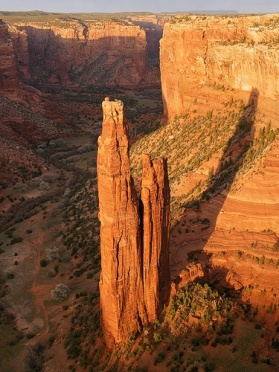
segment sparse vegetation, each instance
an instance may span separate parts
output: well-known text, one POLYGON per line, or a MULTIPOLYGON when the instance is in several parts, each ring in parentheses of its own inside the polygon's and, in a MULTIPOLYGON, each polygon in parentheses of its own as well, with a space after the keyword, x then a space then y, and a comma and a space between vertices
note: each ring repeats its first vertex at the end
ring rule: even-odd
MULTIPOLYGON (((197 183, 192 190, 178 198, 173 198, 171 202, 172 212, 172 217, 175 217, 183 205, 189 206, 194 203, 198 203, 204 198, 208 199, 213 195, 219 192, 233 181, 232 176, 241 165, 243 154, 248 150, 243 146, 241 153, 234 153, 233 148, 238 140, 245 141, 244 134, 249 133, 252 124, 253 106, 248 106, 244 109, 242 101, 231 100, 223 103, 226 108, 226 113, 218 111, 214 112, 214 120, 212 120, 213 111, 209 110, 205 117, 189 118, 186 113, 172 122, 136 142, 131 149, 131 158, 133 169, 133 174, 138 177, 141 167, 139 161, 141 153, 145 152, 150 153, 152 157, 168 157, 169 176, 171 189, 174 189, 183 177, 202 168, 207 161, 215 154, 222 150, 226 152, 217 172, 213 172, 211 166, 208 170, 208 178, 197 183), (187 146, 184 146, 185 137, 187 140, 187 146), (180 159, 184 159, 182 164, 180 159)), ((274 138, 274 133, 270 138, 274 138)), ((259 154, 263 151, 262 147, 259 154)))
POLYGON ((44 344, 38 343, 31 347, 26 357, 25 362, 25 371, 28 372, 38 371, 42 370, 44 362, 44 353, 45 349, 43 345, 44 344))
MULTIPOLYGON (((43 366, 62 341, 68 359, 73 361, 68 370, 111 371, 128 370, 142 372, 161 368, 170 371, 210 371, 222 369, 263 371, 275 363, 273 356, 279 348, 279 324, 271 324, 278 311, 278 292, 268 286, 259 288, 254 277, 234 293, 234 298, 224 295, 232 290, 220 284, 226 277, 214 276, 215 289, 207 284, 192 283, 178 290, 165 307, 160 317, 140 332, 131 334, 126 344, 118 345, 109 352, 105 347, 100 326, 98 287, 100 267, 98 205, 96 186, 96 139, 100 131, 101 121, 100 103, 104 95, 115 94, 124 101, 131 134, 134 142, 131 150, 133 174, 139 176, 141 169, 139 158, 142 152, 150 152, 153 158, 168 156, 170 183, 173 194, 171 202, 173 230, 181 250, 190 251, 188 244, 196 235, 198 244, 215 229, 215 218, 209 213, 204 213, 204 203, 213 203, 216 195, 219 201, 229 191, 234 192, 257 167, 278 138, 277 124, 259 120, 257 107, 250 102, 245 106, 243 101, 235 98, 236 94, 221 80, 208 86, 216 93, 227 97, 221 109, 204 108, 203 115, 199 115, 199 106, 203 97, 192 98, 191 108, 165 125, 161 124, 162 105, 160 89, 142 91, 132 95, 119 87, 90 87, 85 91, 47 86, 41 87, 44 92, 53 97, 50 107, 58 100, 66 129, 43 116, 36 102, 31 110, 4 97, 0 97, 1 112, 5 109, 22 117, 25 123, 34 122, 40 128, 51 128, 52 134, 43 132, 41 142, 30 140, 32 150, 23 164, 3 157, 1 167, 9 172, 11 179, 1 179, 0 186, 6 194, 0 197, 1 210, 0 217, 0 252, 9 266, 0 277, 0 319, 3 355, 11 355, 14 361, 26 342, 31 345, 24 363, 26 371, 43 370, 43 366), (45 324, 45 345, 36 343, 44 329, 17 331, 15 315, 5 307, 14 293, 23 292, 27 303, 29 293, 36 297, 37 285, 48 286, 47 294, 36 310, 36 316, 44 310, 48 312, 49 324, 45 324), (72 134, 83 135, 89 127, 93 134, 88 144, 69 145, 72 134), (21 289, 22 271, 31 249, 34 256, 25 280, 29 287, 27 291, 21 289), (155 94, 157 107, 147 107, 147 103, 155 94), (46 232, 49 240, 40 244, 44 240, 37 237, 46 232), (51 176, 52 169, 60 169, 60 176, 51 176), (256 309, 251 304, 254 297, 259 298, 256 309), (186 191, 180 194, 179 186, 184 183, 186 191), (199 175, 194 183, 189 182, 192 175, 199 175), (58 221, 57 232, 49 227, 58 221), (181 221, 181 214, 186 207, 185 221, 181 221), (268 351, 268 355, 260 351, 263 345, 268 351), (215 165, 214 160, 220 154, 220 158, 215 165), (264 324, 263 318, 270 320, 268 324, 264 324), (241 293, 243 302, 237 301, 241 293), (269 326, 273 333, 270 337, 269 326)), ((247 247, 237 245, 232 249, 214 247, 212 262, 233 260, 235 265, 247 263, 258 271, 279 269, 278 242, 274 243, 277 232, 268 229, 261 232, 269 243, 261 243, 253 230, 253 244, 250 239, 247 247)), ((0 17, 13 23, 20 21, 46 22, 51 26, 75 29, 92 23, 102 25, 102 21, 113 18, 111 14, 64 15, 36 12, 24 13, 0 12, 0 17)), ((258 43, 244 36, 220 43, 220 49, 228 45, 244 44, 240 47, 256 48, 259 43, 267 49, 278 43, 279 39, 262 38, 258 43)), ((273 16, 263 25, 255 22, 259 38, 268 29, 278 29, 279 17, 273 16)), ((198 22, 207 20, 208 16, 174 15, 171 24, 190 23, 194 17, 198 22)), ((28 82, 38 88, 48 76, 39 65, 36 78, 28 82)), ((194 250, 188 253, 188 260, 197 264, 204 251, 194 250)), ((127 14, 117 14, 117 22, 128 28, 127 14)), ((207 275, 212 268, 210 258, 203 263, 207 275)), ((73 70, 71 77, 77 84, 81 76, 73 70)), ((230 274, 232 281, 241 283, 233 270, 230 274)), ((32 308, 30 312, 22 321, 32 318, 32 308)), ((230 233, 238 233, 232 224, 230 233)), ((227 18, 228 25, 234 22, 231 18, 227 18)), ((46 100, 44 110, 49 110, 46 100)), ((124 68, 120 65, 113 68, 124 68)))
MULTIPOLYGON (((96 192, 92 192, 94 181, 87 181, 86 177, 80 178, 78 184, 75 179, 75 186, 72 191, 67 197, 67 200, 65 204, 66 208, 64 217, 65 229, 63 236, 64 245, 74 258, 81 257, 83 258, 77 263, 73 274, 78 277, 92 269, 96 273, 99 269, 100 257, 98 245, 99 233, 99 221, 96 214, 97 208, 97 197, 96 192)), ((92 277, 94 276, 91 270, 92 277)))
POLYGON ((57 284, 54 290, 51 290, 51 295, 52 299, 57 300, 55 301, 62 300, 63 300, 67 298, 70 292, 70 290, 67 285, 64 284, 64 283, 61 283, 57 284))
MULTIPOLYGON (((100 334, 99 313, 97 305, 98 303, 98 295, 92 293, 89 295, 85 294, 76 306, 71 319, 71 323, 72 325, 68 334, 64 341, 64 347, 67 351, 68 358, 73 359, 78 359, 80 364, 84 367, 89 365, 97 366, 100 349, 96 344, 96 340, 100 334)), ((104 344, 100 347, 103 348, 104 344)))

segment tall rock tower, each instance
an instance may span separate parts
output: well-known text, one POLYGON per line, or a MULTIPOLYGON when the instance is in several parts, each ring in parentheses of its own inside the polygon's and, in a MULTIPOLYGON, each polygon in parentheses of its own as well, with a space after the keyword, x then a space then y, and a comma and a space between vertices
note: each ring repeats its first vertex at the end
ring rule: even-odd
POLYGON ((143 155, 142 189, 140 198, 137 194, 130 172, 128 133, 127 126, 124 119, 123 104, 120 100, 110 101, 107 97, 102 105, 103 109, 103 122, 102 133, 98 141, 97 171, 98 177, 99 206, 101 253, 100 303, 101 309, 101 321, 106 344, 110 347, 115 343, 127 340, 129 333, 140 331, 143 326, 156 319, 168 298, 170 281, 169 268, 169 232, 170 224, 169 201, 169 189, 166 159, 151 161, 149 155, 143 155))

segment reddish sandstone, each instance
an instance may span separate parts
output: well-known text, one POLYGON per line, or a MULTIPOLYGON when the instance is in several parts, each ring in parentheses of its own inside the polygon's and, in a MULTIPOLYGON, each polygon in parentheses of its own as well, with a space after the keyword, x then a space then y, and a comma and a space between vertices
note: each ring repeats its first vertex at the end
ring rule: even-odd
POLYGON ((156 160, 152 162, 147 154, 143 158, 142 194, 141 201, 136 193, 133 180, 130 173, 130 165, 127 127, 123 115, 123 103, 117 100, 113 102, 107 98, 103 103, 103 130, 98 142, 99 147, 97 160, 99 200, 101 228, 100 232, 101 244, 101 263, 102 271, 100 281, 101 320, 105 341, 109 347, 128 338, 129 333, 140 331, 142 327, 157 318, 168 295, 169 287, 169 192, 166 164, 166 160, 156 160))
POLYGON ((167 171, 166 159, 156 159, 152 162, 149 155, 145 154, 142 157, 142 163, 143 167, 142 178, 141 203, 142 209, 143 241, 143 274, 144 296, 148 317, 150 321, 156 319, 157 313, 162 310, 161 307, 165 300, 170 279, 169 274, 169 232, 170 228, 169 197, 170 192, 167 171))
POLYGON ((212 86, 211 91, 222 92, 222 89, 236 89, 251 92, 252 88, 257 88, 262 96, 278 100, 279 92, 279 65, 277 43, 279 32, 275 24, 277 15, 261 15, 243 17, 203 17, 191 16, 165 25, 160 47, 160 63, 162 91, 166 119, 173 120, 176 115, 183 115, 188 111, 196 97, 200 98, 200 89, 204 86, 212 86))

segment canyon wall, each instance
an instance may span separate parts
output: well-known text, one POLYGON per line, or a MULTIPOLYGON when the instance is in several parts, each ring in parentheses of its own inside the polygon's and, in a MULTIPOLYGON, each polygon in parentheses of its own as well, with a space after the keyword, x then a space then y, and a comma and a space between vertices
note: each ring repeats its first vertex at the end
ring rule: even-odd
POLYGON ((0 20, 0 93, 10 96, 18 96, 20 89, 19 76, 19 72, 17 66, 17 61, 16 54, 12 39, 10 33, 9 33, 7 24, 6 24, 0 20))
POLYGON ((146 36, 145 31, 138 26, 123 20, 116 21, 104 20, 89 20, 85 22, 66 18, 50 22, 40 22, 16 23, 10 30, 17 47, 17 52, 24 78, 28 79, 30 74, 32 83, 44 86, 113 86, 129 87, 148 86, 159 86, 159 70, 149 65, 148 60, 146 36), (28 56, 25 55, 28 48, 28 56))
POLYGON ((146 34, 147 46, 148 59, 150 64, 155 66, 159 66, 159 42, 162 37, 164 24, 168 21, 170 17, 163 16, 159 16, 154 14, 150 15, 133 15, 127 17, 132 23, 139 26, 144 29, 146 34))
MULTIPOLYGON (((176 194, 176 198, 183 198, 200 186, 199 182, 208 182, 207 178, 212 170, 216 188, 209 188, 208 201, 205 197, 197 198, 198 208, 185 208, 185 212, 181 211, 179 226, 172 238, 171 259, 178 274, 188 260, 188 253, 200 250, 208 254, 200 259, 213 270, 226 272, 223 276, 237 289, 252 285, 258 286, 257 297, 263 288, 270 292, 269 301, 272 296, 272 291, 279 288, 277 281, 279 260, 278 247, 279 235, 278 200, 279 108, 278 104, 279 96, 279 14, 275 15, 227 17, 215 16, 185 16, 172 21, 165 25, 163 37, 161 41, 161 73, 165 115, 168 120, 173 120, 169 138, 181 145, 180 136, 176 136, 175 131, 182 132, 187 125, 192 125, 192 132, 184 139, 185 147, 189 146, 191 156, 198 157, 199 153, 194 153, 193 139, 195 130, 193 123, 198 127, 199 121, 205 118, 205 122, 197 132, 200 136, 197 142, 197 148, 214 146, 215 141, 223 137, 225 126, 232 122, 237 105, 241 105, 242 114, 236 123, 235 131, 225 144, 188 172, 183 172, 183 162, 181 162, 176 184, 171 184, 172 195, 176 194), (256 144, 261 141, 261 133, 271 131, 275 134, 272 140, 265 139, 267 145, 253 161, 249 160, 249 152, 256 152, 256 144), (223 124, 214 136, 210 137, 214 126, 223 117, 223 124), (231 158, 236 160, 236 164, 227 165, 227 171, 221 165, 231 158), (199 226, 197 221, 205 219, 209 222, 208 227, 199 226), (243 122, 250 123, 246 132, 241 132, 243 122), (218 190, 217 183, 223 178, 223 190, 218 190), (187 226, 187 234, 183 234, 184 226, 187 226), (240 149, 241 157, 237 159, 240 149)), ((172 159, 169 155, 169 168, 171 172, 172 159)), ((258 299, 249 301, 254 305, 258 299)), ((176 150, 181 152, 178 144, 176 150)))
POLYGON ((130 165, 128 139, 128 129, 123 116, 123 103, 117 100, 112 102, 107 99, 103 102, 103 122, 102 133, 98 141, 97 172, 98 178, 100 232, 101 258, 100 297, 102 327, 106 343, 109 347, 116 343, 127 340, 130 333, 140 331, 143 326, 155 320, 160 313, 169 293, 169 230, 170 226, 169 205, 170 198, 166 165, 166 160, 157 160, 151 161, 148 155, 143 155, 142 192, 141 200, 137 194, 130 172, 130 165))
POLYGON ((165 25, 160 51, 162 90, 166 117, 171 120, 176 115, 185 114, 189 107, 189 98, 197 97, 201 88, 207 86, 222 89, 236 89, 250 92, 253 87, 258 89, 261 96, 278 99, 279 95, 279 55, 278 50, 279 30, 277 26, 279 17, 275 15, 264 15, 266 16, 228 17, 216 16, 212 17, 188 16, 175 19, 165 25))

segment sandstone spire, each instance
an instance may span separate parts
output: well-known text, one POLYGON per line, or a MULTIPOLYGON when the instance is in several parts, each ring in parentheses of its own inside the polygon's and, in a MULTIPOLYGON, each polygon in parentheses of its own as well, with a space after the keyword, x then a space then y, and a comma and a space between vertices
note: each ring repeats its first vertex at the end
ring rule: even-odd
POLYGON ((154 320, 162 309, 162 305, 166 302, 167 296, 167 289, 170 282, 169 269, 169 241, 170 219, 169 207, 170 201, 169 194, 170 196, 166 159, 156 159, 152 162, 149 155, 143 153, 142 158, 143 171, 142 172, 142 185, 140 206, 142 206, 141 218, 143 227, 143 274, 144 298, 149 321, 154 320))
POLYGON ((107 97, 102 105, 103 109, 103 123, 102 134, 99 138, 97 164, 100 217, 101 262, 100 297, 102 328, 107 345, 111 346, 128 338, 129 333, 141 330, 142 326, 156 319, 162 308, 163 302, 167 299, 169 284, 169 263, 168 259, 169 239, 169 190, 166 164, 166 160, 157 160, 151 161, 148 155, 143 155, 142 199, 137 196, 130 170, 128 135, 127 127, 123 115, 123 104, 120 100, 110 101, 107 97))

